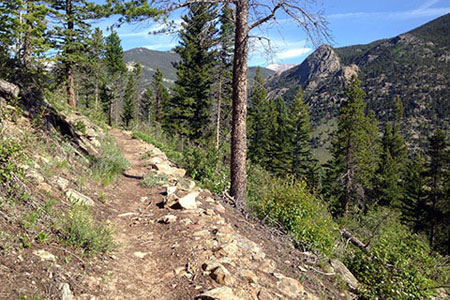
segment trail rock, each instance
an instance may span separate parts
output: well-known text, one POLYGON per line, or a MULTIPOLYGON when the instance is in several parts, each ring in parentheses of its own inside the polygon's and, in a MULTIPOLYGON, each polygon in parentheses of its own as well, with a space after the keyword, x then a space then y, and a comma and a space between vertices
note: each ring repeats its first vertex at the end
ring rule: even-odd
POLYGON ((216 288, 208 291, 196 297, 195 298, 195 299, 200 300, 237 300, 231 288, 224 286, 222 287, 216 288))
POLYGON ((89 206, 94 206, 95 204, 95 202, 90 198, 72 189, 68 189, 66 192, 66 198, 70 201, 77 204, 81 204, 89 206))
POLYGON ((245 269, 240 272, 240 275, 242 278, 250 283, 255 283, 255 285, 258 281, 258 279, 255 273, 247 269, 245 269))
POLYGON ((169 224, 175 222, 177 219, 177 217, 173 215, 168 215, 164 216, 158 219, 159 224, 160 223, 169 224))
POLYGON ((218 283, 224 285, 232 285, 234 282, 234 280, 231 274, 223 265, 219 264, 217 268, 214 269, 211 273, 211 278, 212 278, 218 283))
POLYGON ((54 180, 54 181, 59 188, 63 191, 66 190, 69 185, 69 181, 67 179, 57 176, 54 180))
POLYGON ((199 192, 192 192, 187 195, 179 199, 178 200, 178 204, 184 209, 197 209, 196 198, 199 194, 199 192))
POLYGON ((55 262, 56 260, 56 256, 49 252, 45 250, 41 249, 33 252, 33 254, 34 254, 40 257, 42 261, 51 261, 55 262))
POLYGON ((178 181, 177 186, 180 190, 189 191, 193 190, 196 185, 194 181, 186 178, 183 178, 178 181))
POLYGON ((349 285, 349 287, 353 289, 357 289, 359 284, 358 280, 355 277, 342 262, 336 259, 331 259, 330 262, 336 273, 340 274, 345 282, 349 285))
POLYGON ((27 178, 31 178, 32 179, 36 182, 38 183, 42 183, 46 180, 45 179, 41 174, 34 170, 30 170, 26 175, 27 178))
POLYGON ((61 300, 71 300, 73 299, 73 295, 69 285, 68 283, 61 283, 60 286, 61 296, 61 300))
POLYGON ((297 299, 302 295, 304 289, 303 287, 298 280, 283 276, 277 283, 277 286, 280 292, 281 292, 287 296, 297 299))

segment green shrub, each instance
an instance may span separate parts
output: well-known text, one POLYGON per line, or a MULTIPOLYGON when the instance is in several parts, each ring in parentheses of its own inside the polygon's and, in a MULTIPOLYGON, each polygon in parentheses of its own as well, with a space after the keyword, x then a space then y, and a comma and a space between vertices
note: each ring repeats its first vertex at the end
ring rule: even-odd
POLYGON ((193 179, 199 182, 201 186, 210 190, 211 192, 219 194, 223 192, 229 185, 229 169, 223 162, 223 156, 220 150, 215 148, 215 146, 211 144, 208 148, 204 149, 197 146, 186 147, 183 152, 183 159, 182 164, 189 176, 193 179))
POLYGON ((166 154, 169 159, 177 163, 180 163, 182 158, 182 154, 181 152, 176 150, 175 143, 174 141, 163 142, 158 140, 150 133, 146 133, 139 131, 138 132, 134 132, 132 133, 132 137, 136 139, 139 139, 145 142, 153 145, 158 148, 166 154))
POLYGON ((143 178, 141 183, 147 187, 151 188, 163 183, 164 181, 165 183, 168 179, 168 178, 164 176, 160 176, 155 174, 149 174, 143 178))
POLYGON ((98 181, 106 185, 112 182, 116 175, 122 173, 125 169, 129 167, 129 163, 123 156, 119 148, 118 148, 113 142, 109 141, 102 144, 102 154, 100 158, 93 161, 92 168, 94 178, 98 181))
POLYGON ((76 130, 80 131, 83 135, 86 135, 86 126, 83 121, 79 120, 74 126, 76 130))
POLYGON ((318 251, 323 254, 328 255, 332 253, 337 241, 338 235, 336 230, 337 226, 333 221, 326 207, 321 200, 309 191, 304 181, 296 181, 279 179, 273 181, 273 183, 259 200, 253 206, 256 210, 259 217, 264 218, 268 217, 284 226, 294 237, 297 242, 307 249, 313 249, 318 251))
POLYGON ((0 182, 6 182, 10 180, 13 174, 21 174, 20 170, 18 165, 24 161, 25 156, 23 150, 23 145, 11 139, 8 138, 4 139, 0 139, 0 182))
POLYGON ((407 227, 399 222, 398 214, 389 209, 381 208, 375 211, 371 211, 358 222, 365 223, 365 227, 370 231, 376 230, 375 235, 371 236, 367 233, 366 237, 370 239, 370 251, 364 252, 356 248, 351 255, 347 255, 345 263, 361 283, 360 294, 362 299, 420 299, 429 298, 435 291, 431 288, 439 283, 447 283, 449 279, 449 267, 445 266, 444 259, 437 254, 430 255, 431 251, 427 243, 419 236, 410 232, 407 227))
POLYGON ((59 228, 59 236, 62 241, 71 246, 74 246, 83 249, 85 255, 92 256, 112 250, 115 246, 112 235, 112 229, 104 224, 99 224, 94 221, 88 207, 80 205, 73 205, 66 215, 60 217, 58 226, 59 228))

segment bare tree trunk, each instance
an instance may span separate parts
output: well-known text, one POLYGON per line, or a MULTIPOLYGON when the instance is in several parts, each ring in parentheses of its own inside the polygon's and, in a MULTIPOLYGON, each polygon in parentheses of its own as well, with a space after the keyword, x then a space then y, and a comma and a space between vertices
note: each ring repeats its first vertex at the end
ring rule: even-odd
POLYGON ((222 95, 222 75, 220 72, 219 76, 218 91, 218 103, 217 112, 216 131, 216 149, 218 149, 220 144, 220 131, 221 119, 221 115, 222 95))
POLYGON ((69 32, 69 36, 66 36, 66 48, 67 46, 66 55, 66 61, 65 60, 66 67, 66 71, 65 69, 66 75, 67 84, 68 104, 71 106, 76 107, 76 100, 74 90, 74 86, 73 67, 72 63, 67 58, 69 56, 72 54, 73 50, 71 49, 73 41, 72 38, 72 33, 74 29, 74 23, 72 19, 73 14, 72 7, 72 0, 66 0, 66 14, 68 18, 67 28, 69 32))
POLYGON ((351 167, 352 169, 351 162, 351 155, 350 142, 348 139, 346 147, 346 171, 344 179, 344 188, 343 207, 344 213, 348 213, 351 194, 351 188, 352 180, 351 167))
POLYGON ((248 97, 247 84, 248 43, 249 24, 248 26, 249 0, 239 0, 235 2, 236 7, 235 50, 233 65, 233 69, 232 118, 231 163, 230 172, 231 170, 231 184, 230 193, 235 199, 237 204, 241 206, 245 206, 247 182, 246 173, 246 154, 247 150, 246 137, 247 95, 248 97))
POLYGON ((94 98, 95 96, 95 107, 96 111, 98 108, 99 92, 99 86, 98 81, 96 78, 95 85, 95 89, 94 94, 95 92, 94 98))

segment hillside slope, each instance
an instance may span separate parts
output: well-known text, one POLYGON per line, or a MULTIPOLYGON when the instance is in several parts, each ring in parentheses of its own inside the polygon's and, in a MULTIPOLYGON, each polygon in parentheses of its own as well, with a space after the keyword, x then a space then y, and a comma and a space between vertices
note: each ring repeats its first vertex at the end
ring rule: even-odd
MULTIPOLYGON (((450 125, 450 106, 448 100, 450 96, 450 13, 413 30, 390 39, 381 40, 365 45, 358 45, 334 49, 327 45, 321 46, 301 64, 291 69, 268 79, 267 86, 272 96, 283 95, 287 101, 291 100, 298 86, 302 86, 305 91, 306 99, 309 104, 312 118, 316 125, 327 124, 337 116, 339 104, 343 98, 343 86, 352 75, 357 75, 362 81, 362 86, 367 94, 368 108, 374 110, 379 120, 383 122, 391 119, 395 96, 400 95, 405 108, 403 127, 404 134, 412 147, 421 146, 426 135, 434 128, 439 127, 449 131, 450 125)), ((324 137, 319 144, 324 144, 324 137)))
MULTIPOLYGON (((13 101, 19 94, 19 88, 0 80, 0 109, 5 116, 0 123, 0 299, 174 299, 258 300, 267 299, 349 299, 353 297, 341 272, 347 269, 340 264, 336 268, 336 260, 322 260, 314 254, 296 249, 286 235, 240 213, 225 200, 198 186, 158 148, 131 137, 129 132, 108 128, 101 128, 79 112, 63 104, 44 101, 42 106, 32 94, 20 91, 22 107, 13 101), (60 111, 53 108, 56 103, 60 111)), ((356 286, 354 277, 349 279, 353 290, 356 286)))
MULTIPOLYGON (((158 51, 145 48, 135 48, 124 52, 124 62, 130 67, 137 63, 141 63, 143 70, 143 85, 147 87, 151 84, 153 75, 158 67, 163 73, 166 86, 172 85, 176 79, 176 70, 173 66, 173 63, 180 61, 179 55, 171 51, 158 51)), ((255 75, 257 67, 249 67, 248 71, 249 85, 250 87, 252 83, 255 75)), ((261 69, 263 78, 267 78, 275 73, 275 71, 262 67, 261 69)))

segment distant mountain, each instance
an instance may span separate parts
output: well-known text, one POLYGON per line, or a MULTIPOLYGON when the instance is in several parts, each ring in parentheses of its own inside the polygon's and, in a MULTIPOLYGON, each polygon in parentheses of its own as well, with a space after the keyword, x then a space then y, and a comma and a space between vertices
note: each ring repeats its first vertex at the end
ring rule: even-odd
MULTIPOLYGON (((180 57, 177 53, 169 51, 162 51, 150 50, 146 48, 135 48, 124 52, 124 60, 128 67, 132 67, 135 63, 139 62, 142 66, 143 70, 143 85, 148 87, 151 83, 153 74, 156 72, 156 68, 160 68, 164 75, 164 80, 167 86, 172 85, 176 79, 176 70, 173 66, 172 63, 180 61, 180 57)), ((257 67, 249 67, 248 71, 249 85, 251 86, 255 75, 257 67)), ((263 78, 267 78, 275 73, 274 71, 261 67, 263 78)))
POLYGON ((291 68, 297 66, 293 64, 270 64, 266 66, 266 68, 275 72, 283 72, 291 68))
POLYGON ((306 100, 310 107, 312 119, 316 129, 314 143, 318 146, 325 146, 329 140, 328 133, 334 125, 338 112, 339 105, 343 98, 343 86, 354 75, 358 75, 367 94, 368 109, 373 109, 381 122, 391 120, 395 96, 399 95, 403 101, 405 112, 402 130, 411 147, 423 145, 431 130, 437 127, 449 131, 450 126, 450 13, 415 29, 393 38, 376 41, 366 45, 358 45, 334 49, 327 45, 322 45, 299 65, 269 78, 266 85, 272 98, 281 94, 287 102, 291 101, 299 85, 304 89, 306 100))
POLYGON ((180 60, 179 55, 173 52, 169 51, 160 51, 152 50, 145 48, 135 48, 124 52, 124 59, 127 66, 131 66, 138 62, 142 65, 143 71, 143 84, 148 87, 152 81, 152 77, 155 73, 158 67, 160 68, 164 76, 164 80, 168 86, 172 84, 176 78, 176 70, 171 64, 180 60))

